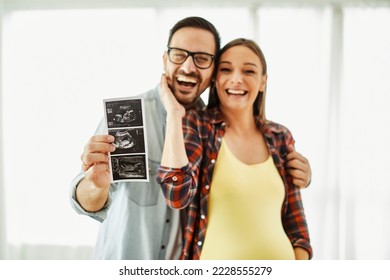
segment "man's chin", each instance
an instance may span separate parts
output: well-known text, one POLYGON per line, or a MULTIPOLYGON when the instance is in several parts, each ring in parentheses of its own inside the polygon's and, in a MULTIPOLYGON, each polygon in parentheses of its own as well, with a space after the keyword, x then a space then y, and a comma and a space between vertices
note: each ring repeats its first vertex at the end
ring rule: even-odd
POLYGON ((180 104, 187 108, 192 106, 195 105, 196 101, 198 100, 199 96, 192 92, 177 92, 175 95, 176 98, 180 104))

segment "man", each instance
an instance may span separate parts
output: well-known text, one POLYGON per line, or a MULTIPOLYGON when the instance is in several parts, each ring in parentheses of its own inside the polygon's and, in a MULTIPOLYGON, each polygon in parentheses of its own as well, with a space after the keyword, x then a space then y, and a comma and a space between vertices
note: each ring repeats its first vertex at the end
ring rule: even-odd
MULTIPOLYGON (((105 134, 105 127, 102 120, 96 133, 88 142, 81 157, 82 163, 82 171, 71 183, 71 204, 78 213, 87 215, 101 222, 97 243, 95 249, 94 258, 101 259, 179 259, 182 247, 182 234, 179 211, 168 207, 155 178, 160 162, 164 143, 166 112, 159 96, 159 86, 137 97, 144 99, 145 122, 147 126, 148 138, 148 157, 150 182, 126 182, 112 183, 108 165, 108 153, 115 150, 112 136, 105 134)), ((214 68, 214 58, 220 47, 220 37, 214 26, 203 18, 195 17, 188 17, 176 23, 170 31, 168 42, 168 48, 163 57, 164 68, 169 86, 177 99, 186 109, 203 107, 203 103, 200 98, 201 93, 209 86, 214 68)), ((306 159, 293 150, 290 154, 291 159, 290 163, 298 186, 303 187, 307 186, 311 176, 310 167, 306 159)))

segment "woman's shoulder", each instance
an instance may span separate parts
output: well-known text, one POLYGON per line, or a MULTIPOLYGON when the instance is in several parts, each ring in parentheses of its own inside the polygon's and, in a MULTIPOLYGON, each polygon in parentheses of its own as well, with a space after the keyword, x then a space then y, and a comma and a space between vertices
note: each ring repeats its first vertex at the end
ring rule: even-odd
POLYGON ((206 109, 192 109, 188 111, 187 112, 187 117, 191 119, 198 120, 196 121, 211 123, 216 122, 221 120, 221 115, 219 110, 215 108, 211 109, 210 109, 204 108, 206 109))
POLYGON ((267 120, 263 123, 263 129, 262 129, 265 134, 269 136, 278 138, 283 137, 288 137, 288 138, 292 137, 292 134, 290 130, 284 125, 273 121, 267 120))
POLYGON ((275 133, 281 133, 289 131, 289 129, 285 126, 281 124, 270 120, 266 120, 265 122, 265 126, 269 129, 275 133))

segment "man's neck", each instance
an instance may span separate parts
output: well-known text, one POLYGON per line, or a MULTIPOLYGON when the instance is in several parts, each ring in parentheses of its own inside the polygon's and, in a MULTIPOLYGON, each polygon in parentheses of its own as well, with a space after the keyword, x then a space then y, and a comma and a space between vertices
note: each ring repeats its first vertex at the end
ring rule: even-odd
POLYGON ((193 109, 200 109, 204 108, 205 105, 202 99, 199 97, 197 100, 190 104, 182 104, 186 110, 187 111, 193 109))

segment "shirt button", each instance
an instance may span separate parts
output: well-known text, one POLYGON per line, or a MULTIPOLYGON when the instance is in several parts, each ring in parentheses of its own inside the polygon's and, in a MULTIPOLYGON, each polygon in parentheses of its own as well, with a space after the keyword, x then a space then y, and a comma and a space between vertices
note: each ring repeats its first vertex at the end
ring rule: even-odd
POLYGON ((209 185, 206 185, 205 188, 206 189, 208 190, 210 188, 209 185))
POLYGON ((170 219, 166 219, 166 223, 169 223, 170 221, 170 219))
POLYGON ((177 181, 177 177, 175 176, 173 176, 172 179, 173 181, 177 181))
POLYGON ((197 244, 198 246, 202 246, 202 241, 198 241, 197 244))
POLYGON ((211 164, 214 164, 215 163, 215 159, 211 159, 211 164))
POLYGON ((165 246, 163 245, 162 244, 161 249, 165 249, 165 246))

